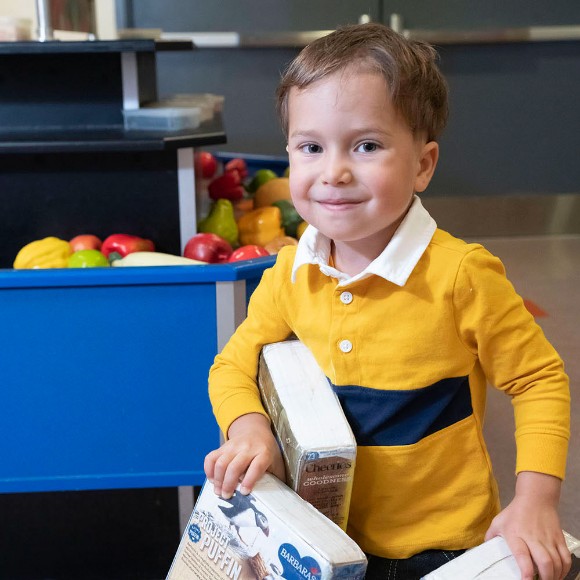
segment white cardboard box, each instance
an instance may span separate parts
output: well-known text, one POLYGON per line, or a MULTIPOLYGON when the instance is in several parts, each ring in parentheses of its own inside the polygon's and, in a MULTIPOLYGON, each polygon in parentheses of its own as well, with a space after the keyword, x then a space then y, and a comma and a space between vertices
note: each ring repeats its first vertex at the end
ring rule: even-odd
POLYGON ((251 494, 244 496, 237 491, 229 501, 216 495, 211 484, 206 481, 187 525, 166 580, 219 580, 223 579, 246 580, 328 580, 335 579, 362 580, 365 575, 367 563, 364 553, 341 529, 271 474, 267 473, 259 480, 251 494))
MULTIPOLYGON (((521 575, 516 562, 503 537, 498 536, 466 552, 423 578, 425 580, 521 580, 521 575)), ((580 575, 580 541, 565 532, 566 543, 572 555, 572 568, 564 580, 576 580, 580 575)))
POLYGON ((287 483, 295 491, 344 530, 347 523, 356 459, 356 441, 337 397, 309 349, 297 339, 265 345, 260 356, 258 381, 263 403, 271 419, 273 428, 281 448, 286 467, 287 483))

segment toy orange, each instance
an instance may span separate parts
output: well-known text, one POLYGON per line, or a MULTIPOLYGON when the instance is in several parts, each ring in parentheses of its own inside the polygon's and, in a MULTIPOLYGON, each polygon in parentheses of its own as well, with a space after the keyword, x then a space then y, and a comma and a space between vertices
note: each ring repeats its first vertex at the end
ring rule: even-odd
POLYGON ((284 177, 278 177, 280 178, 271 179, 258 188, 254 196, 254 207, 256 208, 268 206, 276 201, 283 200, 291 200, 290 196, 289 179, 284 177))

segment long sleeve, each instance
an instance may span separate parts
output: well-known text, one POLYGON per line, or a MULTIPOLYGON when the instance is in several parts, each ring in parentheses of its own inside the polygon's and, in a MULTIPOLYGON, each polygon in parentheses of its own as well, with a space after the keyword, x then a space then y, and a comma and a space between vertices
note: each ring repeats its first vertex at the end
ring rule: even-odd
POLYGON ((570 434, 570 398, 568 378, 564 371, 563 362, 525 307, 523 301, 506 278, 502 262, 481 247, 466 254, 459 270, 454 290, 454 300, 458 331, 467 347, 476 353, 486 377, 492 385, 511 396, 515 414, 517 454, 516 471, 536 471, 564 478, 568 441, 570 434))
POLYGON ((250 299, 247 318, 238 328, 221 353, 216 356, 209 375, 209 392, 214 414, 222 431, 226 437, 230 425, 236 418, 247 413, 256 412, 267 415, 262 405, 256 382, 259 355, 263 344, 281 341, 288 337, 291 331, 286 321, 279 311, 276 296, 280 286, 279 278, 287 276, 289 284, 289 276, 278 263, 272 268, 265 271, 261 281, 250 299))

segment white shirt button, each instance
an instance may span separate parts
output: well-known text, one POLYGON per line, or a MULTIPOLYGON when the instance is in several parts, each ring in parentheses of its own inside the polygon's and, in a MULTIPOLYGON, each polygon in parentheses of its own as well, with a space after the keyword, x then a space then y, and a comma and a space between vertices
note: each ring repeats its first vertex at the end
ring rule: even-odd
POLYGON ((346 305, 350 304, 353 300, 353 298, 352 293, 351 293, 347 291, 341 293, 340 298, 341 302, 346 305))
POLYGON ((339 346, 340 350, 344 353, 348 353, 352 350, 353 346, 351 342, 350 341, 345 339, 345 340, 340 341, 339 346))

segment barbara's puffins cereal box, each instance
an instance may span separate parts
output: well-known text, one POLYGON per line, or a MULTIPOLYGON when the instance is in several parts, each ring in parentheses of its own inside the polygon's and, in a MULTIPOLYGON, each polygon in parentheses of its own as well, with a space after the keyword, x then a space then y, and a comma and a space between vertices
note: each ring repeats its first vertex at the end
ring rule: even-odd
POLYGON ((284 458, 288 485, 302 497, 346 531, 356 458, 356 441, 337 397, 309 349, 297 339, 265 345, 260 356, 258 383, 264 406, 269 415, 284 458))
POLYGON ((341 529, 275 477, 266 473, 256 485, 251 494, 243 496, 238 490, 228 500, 214 494, 212 485, 206 481, 183 535, 166 580, 327 580, 334 579, 363 580, 368 562, 363 552, 341 529))

